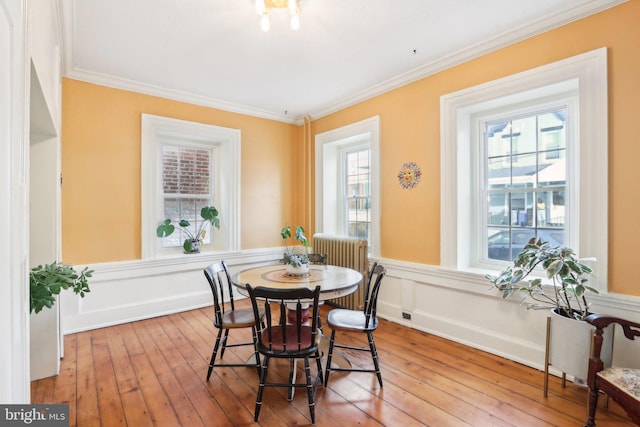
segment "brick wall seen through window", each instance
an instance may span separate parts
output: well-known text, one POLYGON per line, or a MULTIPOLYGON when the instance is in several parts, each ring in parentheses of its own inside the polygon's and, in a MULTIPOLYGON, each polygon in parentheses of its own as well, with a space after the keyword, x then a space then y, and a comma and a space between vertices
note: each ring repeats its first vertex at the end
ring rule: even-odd
MULTIPOLYGON (((202 207, 210 205, 213 198, 212 190, 213 186, 212 166, 214 153, 212 149, 167 144, 163 144, 162 148, 163 190, 163 210, 166 218, 170 218, 177 223, 181 219, 185 219, 191 223, 192 232, 199 226, 202 219, 199 213, 202 207)), ((163 247, 169 247, 181 246, 186 237, 181 230, 163 240, 163 247)), ((210 243, 211 232, 207 230, 203 244, 210 243)))

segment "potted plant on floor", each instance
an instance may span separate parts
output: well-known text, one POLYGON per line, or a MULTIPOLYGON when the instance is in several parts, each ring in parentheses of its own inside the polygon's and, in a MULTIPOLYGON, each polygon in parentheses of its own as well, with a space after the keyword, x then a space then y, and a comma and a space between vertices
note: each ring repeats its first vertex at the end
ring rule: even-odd
MULTIPOLYGON (((586 377, 593 327, 583 320, 590 314, 586 293, 598 294, 597 290, 586 285, 593 269, 581 262, 572 249, 563 246, 553 245, 538 238, 532 238, 518 255, 513 264, 496 275, 485 276, 492 284, 492 288, 502 293, 502 297, 506 299, 518 293, 522 295, 521 302, 529 309, 552 309, 548 322, 547 339, 547 349, 545 357, 545 375, 549 364, 563 372, 574 376, 574 382, 581 384, 586 377), (545 272, 547 281, 540 277, 527 280, 530 275, 535 275, 536 271, 545 272)), ((609 364, 612 342, 612 334, 609 330, 608 344, 609 364)), ((545 378, 545 397, 546 395, 546 376, 545 378)))
MULTIPOLYGON (((178 224, 182 229, 186 235, 183 245, 184 252, 188 254, 198 253, 203 240, 206 235, 206 228, 207 222, 218 229, 220 228, 220 222, 218 217, 219 213, 215 207, 211 206, 206 206, 201 209, 200 214, 203 219, 198 228, 192 231, 190 222, 182 218, 178 224)), ((167 218, 157 228, 157 236, 161 238, 169 236, 174 232, 175 228, 171 219, 167 218)))
POLYGON ((31 269, 30 274, 30 311, 33 313, 38 313, 44 308, 51 308, 55 302, 55 295, 59 295, 62 290, 72 289, 76 295, 83 297, 90 292, 88 280, 92 275, 93 271, 86 267, 80 272, 76 271, 72 266, 57 262, 53 262, 52 264, 40 265, 31 269))
POLYGON ((308 240, 304 234, 305 230, 302 226, 297 226, 295 232, 294 239, 301 243, 304 248, 304 252, 296 251, 289 249, 287 243, 288 239, 292 238, 291 230, 291 226, 287 225, 281 229, 281 236, 285 243, 285 251, 282 262, 286 265, 286 274, 294 276, 302 276, 309 273, 309 259, 306 251, 309 244, 308 240))
POLYGON ((50 264, 40 265, 32 268, 29 273, 30 291, 30 310, 31 314, 30 325, 30 374, 32 380, 48 377, 59 374, 61 351, 60 310, 55 305, 57 296, 64 290, 71 290, 81 298, 90 292, 88 280, 92 277, 93 271, 86 267, 79 272, 71 266, 56 261, 50 264))

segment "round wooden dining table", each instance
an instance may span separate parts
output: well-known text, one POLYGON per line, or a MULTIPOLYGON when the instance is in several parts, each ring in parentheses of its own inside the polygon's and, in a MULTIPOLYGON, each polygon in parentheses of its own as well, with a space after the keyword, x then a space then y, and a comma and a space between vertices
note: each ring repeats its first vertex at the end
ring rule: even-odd
MULTIPOLYGON (((311 265, 308 276, 290 276, 286 274, 286 270, 283 264, 271 265, 251 268, 240 271, 232 275, 231 280, 241 294, 247 296, 249 295, 245 285, 249 284, 253 287, 260 286, 282 289, 306 287, 313 289, 319 285, 321 289, 320 296, 321 301, 348 295, 356 291, 361 282, 363 277, 361 273, 349 268, 330 265, 311 265)), ((332 361, 332 366, 335 362, 337 367, 351 367, 351 362, 339 352, 335 352, 332 361)), ((328 341, 324 335, 321 341, 321 350, 326 353, 328 349, 328 341)), ((288 392, 288 398, 292 401, 295 388, 291 387, 288 392)), ((293 369, 291 381, 295 381, 295 369, 293 369)))
POLYGON ((362 280, 362 274, 355 270, 344 267, 329 265, 314 265, 310 266, 309 274, 304 276, 287 276, 284 264, 277 264, 246 269, 233 274, 231 280, 241 294, 247 296, 246 284, 250 284, 253 287, 260 286, 283 289, 305 287, 312 289, 320 285, 320 300, 325 301, 329 299, 345 296, 355 292, 362 280))

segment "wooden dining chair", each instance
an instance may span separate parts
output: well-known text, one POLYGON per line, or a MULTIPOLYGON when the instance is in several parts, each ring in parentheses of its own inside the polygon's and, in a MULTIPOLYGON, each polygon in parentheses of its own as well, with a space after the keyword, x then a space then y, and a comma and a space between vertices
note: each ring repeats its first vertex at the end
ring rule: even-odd
POLYGON ((252 308, 236 308, 235 305, 231 279, 224 260, 204 268, 204 274, 208 281, 213 295, 213 303, 214 313, 213 324, 218 330, 210 361, 206 379, 209 380, 214 367, 239 367, 243 366, 254 367, 260 372, 260 359, 256 344, 257 340, 256 327, 264 316, 264 311, 259 311, 256 317, 252 308), (255 363, 215 363, 218 351, 220 351, 220 359, 222 359, 226 348, 234 347, 249 346, 253 347, 255 358, 255 363), (231 329, 252 328, 252 341, 231 344, 227 340, 231 329))
POLYGON ((321 334, 317 326, 320 286, 316 286, 314 290, 307 288, 279 289, 258 286, 254 288, 249 284, 246 285, 251 300, 256 324, 258 323, 263 310, 265 312, 264 327, 257 329, 257 350, 263 357, 255 409, 254 422, 258 421, 262 402, 264 387, 285 387, 289 389, 296 387, 306 387, 311 421, 315 425, 315 396, 318 382, 322 383, 322 372, 321 357, 319 349, 321 334), (290 359, 290 368, 294 368, 295 358, 304 360, 305 383, 298 383, 294 381, 293 375, 295 371, 291 369, 288 382, 266 382, 270 358, 290 359), (310 358, 316 358, 317 372, 315 382, 312 382, 310 364, 310 358), (287 306, 297 313, 296 320, 292 323, 287 322, 287 306), (311 312, 307 322, 303 321, 303 311, 308 305, 311 312))
POLYGON ((383 388, 383 383, 379 365, 378 356, 373 334, 378 326, 378 320, 376 316, 378 295, 383 278, 386 274, 386 270, 382 265, 374 263, 371 268, 366 282, 364 308, 360 310, 342 309, 332 309, 327 316, 327 324, 332 329, 326 366, 324 386, 328 385, 330 371, 368 372, 377 374, 379 385, 383 388), (373 360, 374 369, 350 367, 331 367, 331 361, 333 356, 334 348, 338 348, 361 351, 369 351, 373 360), (366 333, 368 340, 369 348, 336 343, 336 334, 338 332, 349 332, 366 333))
POLYGON ((596 327, 593 339, 593 354, 589 361, 587 383, 589 387, 588 418, 585 427, 594 427, 596 410, 600 391, 605 393, 622 407, 636 424, 640 425, 640 369, 617 367, 604 368, 603 362, 600 358, 603 339, 602 335, 604 328, 611 324, 617 324, 621 327, 625 337, 632 340, 640 336, 640 324, 626 320, 602 314, 591 314, 584 319, 596 327))

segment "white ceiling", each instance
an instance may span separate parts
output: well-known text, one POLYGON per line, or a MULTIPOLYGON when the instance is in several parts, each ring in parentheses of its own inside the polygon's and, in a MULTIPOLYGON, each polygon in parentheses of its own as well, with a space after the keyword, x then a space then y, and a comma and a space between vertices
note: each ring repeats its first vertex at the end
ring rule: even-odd
POLYGON ((286 10, 272 12, 271 31, 265 33, 260 30, 260 17, 254 12, 254 0, 60 0, 62 5, 64 73, 67 77, 292 123, 299 123, 305 114, 317 118, 373 96, 520 40, 618 4, 624 0, 301 0, 301 29, 295 33, 289 28, 286 10))

